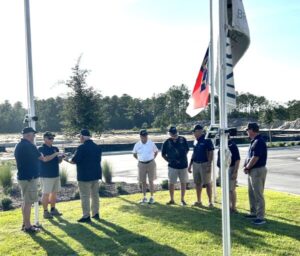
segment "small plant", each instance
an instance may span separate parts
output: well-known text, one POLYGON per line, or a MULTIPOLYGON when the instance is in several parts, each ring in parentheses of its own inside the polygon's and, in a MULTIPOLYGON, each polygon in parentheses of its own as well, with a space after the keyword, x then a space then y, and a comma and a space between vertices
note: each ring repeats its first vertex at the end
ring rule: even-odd
POLYGON ((285 147, 286 145, 286 143, 284 142, 280 142, 278 146, 281 147, 285 147))
POLYGON ((113 177, 112 165, 106 160, 105 159, 102 163, 102 173, 106 184, 107 183, 109 184, 112 183, 112 175, 113 177))
POLYGON ((295 142, 291 142, 290 145, 291 146, 295 146, 296 145, 295 142))
POLYGON ((4 191, 4 192, 10 190, 8 189, 12 187, 12 178, 11 165, 9 164, 4 164, 0 165, 0 185, 3 187, 4 191))
POLYGON ((11 204, 12 206, 12 200, 9 198, 3 198, 1 201, 2 209, 5 210, 3 211, 8 210, 12 208, 11 204))
POLYGON ((73 198, 76 200, 80 199, 80 194, 79 190, 76 190, 75 194, 74 194, 73 198))
POLYGON ((161 186, 163 190, 168 190, 169 186, 168 185, 168 180, 164 180, 161 182, 161 186))
POLYGON ((107 195, 106 186, 104 184, 100 184, 99 189, 99 196, 102 196, 103 197, 107 195))
POLYGON ((68 181, 68 174, 66 169, 64 168, 63 167, 60 173, 60 176, 61 186, 66 186, 66 185, 68 181))
POLYGON ((300 145, 300 141, 298 142, 297 143, 296 145, 300 145))
POLYGON ((121 186, 123 185, 119 185, 116 187, 119 195, 125 195, 129 193, 121 186))

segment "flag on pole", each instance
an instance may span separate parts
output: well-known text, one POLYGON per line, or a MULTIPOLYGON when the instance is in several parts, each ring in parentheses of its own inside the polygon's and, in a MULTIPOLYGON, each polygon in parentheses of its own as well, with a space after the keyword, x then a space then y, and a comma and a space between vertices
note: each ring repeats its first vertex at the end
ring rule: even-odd
POLYGON ((206 52, 199 72, 196 81, 192 94, 189 100, 188 101, 189 104, 186 113, 192 117, 193 117, 205 109, 205 108, 208 104, 209 99, 209 95, 208 74, 208 65, 209 51, 209 47, 206 52))

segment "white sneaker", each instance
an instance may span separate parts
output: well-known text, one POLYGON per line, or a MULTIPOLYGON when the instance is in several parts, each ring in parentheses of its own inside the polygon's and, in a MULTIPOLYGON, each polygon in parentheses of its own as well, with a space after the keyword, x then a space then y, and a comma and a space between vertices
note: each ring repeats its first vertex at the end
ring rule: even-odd
POLYGON ((154 198, 152 197, 150 198, 148 203, 150 204, 154 204, 155 202, 154 198))
POLYGON ((141 204, 149 202, 148 201, 146 197, 143 198, 143 199, 138 202, 141 204))

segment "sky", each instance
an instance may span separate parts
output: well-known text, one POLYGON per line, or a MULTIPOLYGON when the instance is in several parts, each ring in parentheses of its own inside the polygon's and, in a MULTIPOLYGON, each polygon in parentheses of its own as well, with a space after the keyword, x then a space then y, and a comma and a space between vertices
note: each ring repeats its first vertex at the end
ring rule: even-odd
MULTIPOLYGON (((67 95, 69 89, 60 81, 66 81, 71 74, 71 69, 82 54, 81 67, 91 71, 87 83, 106 96, 128 94, 133 97, 146 98, 156 94, 165 92, 173 85, 185 84, 192 90, 209 41, 209 0, 30 0, 31 20, 34 96, 39 99, 67 95)), ((283 103, 295 99, 300 100, 299 78, 300 70, 300 0, 243 0, 250 31, 250 45, 248 50, 234 69, 236 91, 247 92, 266 97, 267 99, 283 103)), ((12 103, 20 101, 27 107, 26 51, 25 45, 24 0, 0 0, 0 59, 1 85, 0 103, 7 99, 12 103)), ((218 1, 214 0, 215 43, 217 40, 217 5, 218 1)))

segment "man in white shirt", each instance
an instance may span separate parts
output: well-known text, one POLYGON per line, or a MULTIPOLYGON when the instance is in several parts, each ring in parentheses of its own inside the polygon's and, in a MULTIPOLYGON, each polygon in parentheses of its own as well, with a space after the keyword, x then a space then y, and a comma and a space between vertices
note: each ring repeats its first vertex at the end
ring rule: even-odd
POLYGON ((138 161, 138 179, 142 186, 143 199, 139 203, 145 203, 154 204, 154 181, 156 178, 156 166, 155 159, 158 153, 158 149, 156 145, 152 141, 148 139, 148 135, 147 130, 144 129, 140 131, 140 138, 141 140, 136 143, 133 149, 133 155, 138 161), (146 190, 147 185, 146 180, 148 175, 150 193, 152 194, 148 202, 146 195, 146 190))

